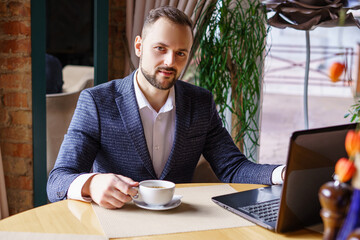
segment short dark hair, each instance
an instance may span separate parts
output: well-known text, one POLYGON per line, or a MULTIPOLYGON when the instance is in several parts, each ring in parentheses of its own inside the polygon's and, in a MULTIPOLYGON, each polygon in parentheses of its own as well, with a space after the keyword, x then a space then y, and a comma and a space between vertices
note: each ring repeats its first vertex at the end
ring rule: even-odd
POLYGON ((193 23, 192 22, 190 18, 183 12, 176 8, 169 6, 163 6, 158 8, 150 10, 150 11, 144 22, 143 28, 142 31, 143 39, 145 36, 144 37, 145 34, 144 29, 149 25, 151 25, 156 22, 159 18, 165 18, 176 24, 187 26, 192 30, 193 23))

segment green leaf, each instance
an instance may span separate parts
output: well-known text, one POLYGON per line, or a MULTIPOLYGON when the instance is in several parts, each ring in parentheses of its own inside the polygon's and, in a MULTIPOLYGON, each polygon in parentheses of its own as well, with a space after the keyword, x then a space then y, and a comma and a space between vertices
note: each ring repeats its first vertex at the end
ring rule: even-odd
POLYGON ((258 136, 259 128, 257 123, 259 104, 261 89, 261 70, 258 65, 264 63, 265 37, 270 28, 265 26, 266 13, 264 7, 259 1, 245 0, 221 0, 221 4, 217 4, 214 8, 213 14, 201 15, 208 24, 205 31, 201 31, 204 35, 200 39, 198 54, 195 54, 195 60, 198 64, 195 82, 199 85, 213 92, 215 103, 219 105, 219 112, 221 117, 225 122, 225 115, 224 113, 227 109, 237 117, 237 122, 234 123, 233 129, 241 129, 233 136, 235 142, 242 142, 245 137, 251 142, 250 146, 243 146, 245 154, 251 159, 258 144, 258 136), (231 104, 227 104, 228 94, 232 94, 231 104), (230 3, 237 6, 229 8, 230 3), (245 4, 249 8, 242 8, 245 4))

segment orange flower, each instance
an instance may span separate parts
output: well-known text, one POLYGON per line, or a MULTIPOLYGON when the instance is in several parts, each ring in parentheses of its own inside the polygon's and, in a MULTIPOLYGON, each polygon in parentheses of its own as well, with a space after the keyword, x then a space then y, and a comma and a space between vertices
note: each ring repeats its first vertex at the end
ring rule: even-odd
POLYGON ((342 182, 346 182, 351 179, 354 174, 356 170, 356 168, 353 161, 348 160, 350 159, 344 158, 340 158, 337 162, 335 166, 335 173, 337 176, 339 181, 342 182))
POLYGON ((339 62, 335 62, 330 66, 329 71, 329 76, 332 82, 335 82, 339 81, 339 78, 343 72, 345 68, 345 65, 339 62))
POLYGON ((360 131, 355 132, 354 130, 350 130, 347 134, 345 140, 345 148, 350 158, 355 156, 358 151, 360 154, 360 131))

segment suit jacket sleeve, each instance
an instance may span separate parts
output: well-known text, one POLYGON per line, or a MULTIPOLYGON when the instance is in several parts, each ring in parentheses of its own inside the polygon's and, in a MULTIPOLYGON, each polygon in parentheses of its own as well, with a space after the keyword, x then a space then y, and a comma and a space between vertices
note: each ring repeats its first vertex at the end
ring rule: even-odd
POLYGON ((51 202, 66 199, 68 189, 73 180, 82 173, 86 173, 90 172, 95 158, 99 148, 99 118, 96 104, 90 92, 85 89, 80 95, 74 114, 67 133, 62 144, 53 170, 50 172, 48 180, 47 189, 48 197, 51 202))
POLYGON ((216 109, 213 99, 211 98, 211 116, 207 134, 206 141, 203 152, 205 159, 209 162, 218 178, 223 182, 242 183, 262 184, 271 185, 272 183, 271 179, 273 170, 280 165, 257 164, 250 161, 242 154, 234 143, 228 131, 223 127, 222 122, 216 109))

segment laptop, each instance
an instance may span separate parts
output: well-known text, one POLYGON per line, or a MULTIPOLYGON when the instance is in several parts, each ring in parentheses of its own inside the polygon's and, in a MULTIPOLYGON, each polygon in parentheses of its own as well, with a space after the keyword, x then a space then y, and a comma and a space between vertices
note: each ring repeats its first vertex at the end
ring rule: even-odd
POLYGON ((294 132, 290 139, 287 161, 287 168, 283 185, 275 185, 247 191, 213 197, 212 199, 215 203, 228 210, 258 225, 273 231, 281 233, 295 230, 319 223, 321 223, 320 211, 321 207, 318 197, 318 192, 321 186, 328 181, 332 181, 335 165, 338 159, 342 157, 347 157, 344 144, 346 135, 348 131, 356 128, 356 123, 336 126, 298 131, 294 132), (271 207, 271 211, 265 214, 263 210, 271 207))

